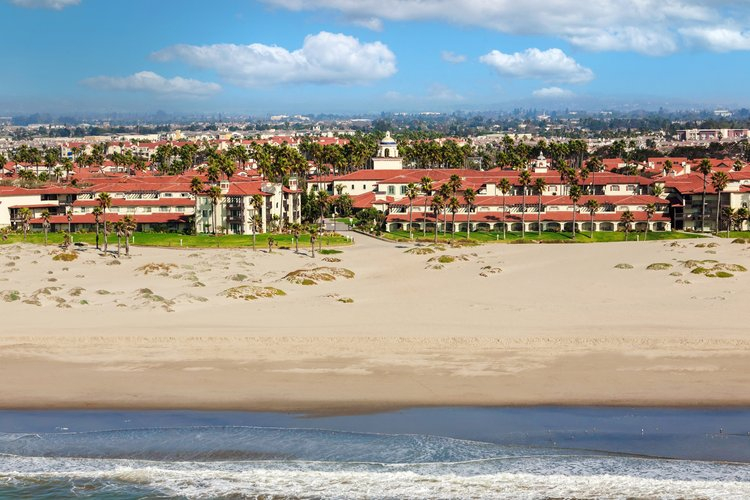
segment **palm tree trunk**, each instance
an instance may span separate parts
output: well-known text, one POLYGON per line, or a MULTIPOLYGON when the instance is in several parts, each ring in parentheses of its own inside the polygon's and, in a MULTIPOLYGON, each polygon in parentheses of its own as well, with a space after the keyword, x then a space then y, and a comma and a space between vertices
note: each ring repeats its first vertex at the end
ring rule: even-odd
POLYGON ((409 216, 409 233, 410 239, 413 239, 412 223, 413 211, 413 204, 411 200, 410 199, 409 216))
POLYGON ((572 234, 573 240, 575 240, 576 232, 576 220, 577 204, 574 204, 573 219, 572 234))
POLYGON ((216 231, 216 215, 217 203, 214 203, 213 206, 212 212, 212 216, 213 228, 212 226, 213 231, 213 235, 216 236, 217 232, 216 231))
POLYGON ((103 212, 103 221, 104 251, 106 253, 108 249, 108 233, 106 217, 106 209, 104 209, 103 212))
POLYGON ((522 195, 522 214, 521 218, 522 228, 522 239, 525 239, 525 222, 526 204, 525 195, 526 197, 526 192, 525 188, 523 188, 522 195))
POLYGON ((471 214, 472 206, 470 205, 468 206, 467 219, 467 239, 470 239, 471 229, 471 214))
POLYGON ((538 207, 538 214, 537 218, 538 228, 538 235, 540 238, 541 234, 541 212, 542 204, 541 193, 539 194, 538 207))
POLYGON ((423 227, 423 237, 427 236, 426 235, 427 212, 427 196, 425 199, 424 208, 423 227))
POLYGON ((96 222, 95 227, 96 235, 95 237, 96 249, 99 250, 99 224, 100 223, 96 222))
POLYGON ((503 236, 503 240, 506 240, 506 215, 505 208, 506 210, 505 199, 505 194, 503 194, 502 209, 502 220, 503 236))
POLYGON ((702 233, 704 231, 705 213, 705 206, 706 184, 706 179, 704 174, 704 184, 701 201, 701 216, 700 227, 702 233))
POLYGON ((718 235, 720 230, 719 225, 720 218, 721 202, 721 192, 717 192, 717 204, 716 225, 716 234, 718 235))
POLYGON ((121 236, 118 230, 117 241, 117 256, 120 257, 121 247, 121 236))
POLYGON ((438 229, 439 212, 437 210, 435 213, 435 228, 434 239, 434 243, 437 243, 438 229))
POLYGON ((456 231, 455 228, 455 220, 456 212, 452 212, 452 225, 451 240, 453 240, 455 236, 456 231))
POLYGON ((444 208, 443 211, 443 217, 442 232, 443 236, 445 236, 447 227, 447 208, 444 208))

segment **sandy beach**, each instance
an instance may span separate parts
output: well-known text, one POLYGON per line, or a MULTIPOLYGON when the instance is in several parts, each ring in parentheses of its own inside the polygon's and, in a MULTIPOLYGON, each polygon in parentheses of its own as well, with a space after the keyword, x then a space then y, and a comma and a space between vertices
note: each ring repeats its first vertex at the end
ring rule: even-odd
POLYGON ((750 267, 750 246, 717 239, 577 245, 493 245, 439 249, 430 254, 413 253, 414 245, 396 245, 358 236, 356 244, 339 254, 311 258, 306 252, 234 250, 182 250, 133 247, 131 257, 117 260, 90 247, 77 249, 78 259, 68 262, 52 260, 59 248, 24 245, 0 246, 0 408, 53 408, 228 409, 344 413, 421 406, 468 405, 548 405, 729 406, 750 405, 750 331, 743 316, 750 290, 750 272, 732 271, 733 277, 718 278, 690 272, 697 266, 712 269, 717 263, 750 267), (653 263, 670 264, 663 269, 647 269, 653 263), (454 257, 452 262, 438 262, 440 256, 454 257))

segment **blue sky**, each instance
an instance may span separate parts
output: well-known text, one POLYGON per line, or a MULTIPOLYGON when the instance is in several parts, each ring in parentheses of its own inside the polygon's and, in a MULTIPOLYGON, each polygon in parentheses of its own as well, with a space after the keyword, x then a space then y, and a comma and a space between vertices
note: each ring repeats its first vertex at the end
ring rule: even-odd
POLYGON ((690 106, 750 106, 746 83, 750 74, 750 5, 744 0, 595 0, 257 0, 0 0, 5 42, 0 53, 0 112, 55 112, 166 111, 244 113, 258 115, 283 113, 486 110, 517 104, 547 107, 585 103, 690 106))

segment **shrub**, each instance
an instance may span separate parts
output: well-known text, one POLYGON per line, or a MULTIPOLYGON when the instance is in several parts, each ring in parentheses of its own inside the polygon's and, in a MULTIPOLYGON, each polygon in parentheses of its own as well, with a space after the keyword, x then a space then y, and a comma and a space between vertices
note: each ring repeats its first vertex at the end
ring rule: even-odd
POLYGON ((633 269, 634 267, 633 265, 626 263, 621 263, 614 266, 617 269, 633 269))
POLYGON ((669 269, 673 267, 672 264, 666 263, 654 263, 648 266, 647 265, 647 270, 665 270, 669 269))

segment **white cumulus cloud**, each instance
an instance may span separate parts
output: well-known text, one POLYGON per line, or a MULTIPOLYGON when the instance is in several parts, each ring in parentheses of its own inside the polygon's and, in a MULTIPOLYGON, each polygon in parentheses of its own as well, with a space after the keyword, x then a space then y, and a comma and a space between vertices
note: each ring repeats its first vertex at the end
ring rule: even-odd
POLYGON ((101 76, 87 79, 82 82, 94 88, 106 90, 135 91, 141 91, 181 97, 199 97, 214 94, 221 90, 221 86, 215 83, 206 82, 178 77, 168 79, 150 71, 143 71, 124 77, 101 76))
POLYGON ((694 45, 705 47, 717 52, 726 52, 736 50, 750 50, 750 30, 741 31, 741 29, 724 26, 715 26, 711 27, 697 27, 682 29, 680 33, 694 45))
POLYGON ((20 7, 29 8, 41 8, 57 10, 61 10, 66 7, 80 4, 80 0, 11 0, 12 4, 20 7))
POLYGON ((579 83, 585 83, 591 81, 594 77, 592 70, 580 65, 572 58, 568 56, 560 49, 554 48, 543 51, 536 48, 529 48, 522 52, 508 54, 495 50, 479 58, 481 62, 494 68, 500 75, 514 78, 535 79, 552 82, 579 83))
POLYGON ((457 54, 450 51, 444 51, 440 53, 443 60, 452 64, 459 64, 465 62, 467 59, 465 55, 457 54))
MULTIPOLYGON (((709 25, 724 26, 734 19, 745 19, 745 31, 750 18, 750 2, 745 0, 601 0, 582 2, 578 0, 310 0, 261 0, 266 4, 294 11, 314 11, 327 10, 341 13, 345 20, 374 19, 397 21, 441 21, 464 26, 477 26, 511 34, 556 36, 577 46, 594 51, 633 51, 653 55, 667 54, 680 49, 683 41, 681 30, 709 25)), ((723 45, 712 44, 710 40, 705 40, 707 44, 700 46, 710 50, 720 49, 723 45)), ((380 29, 381 24, 369 22, 380 29)))
POLYGON ((201 46, 189 45, 176 45, 154 53, 153 58, 159 61, 180 60, 198 68, 214 70, 223 78, 235 85, 249 87, 264 86, 282 83, 350 84, 362 84, 389 77, 396 73, 396 57, 386 45, 380 42, 362 43, 356 38, 342 34, 323 32, 315 35, 307 35, 301 48, 293 51, 281 47, 258 44, 243 45, 223 44, 201 46))
POLYGON ((544 99, 567 98, 574 96, 574 93, 569 90, 558 87, 546 87, 533 91, 532 94, 535 97, 544 99))

